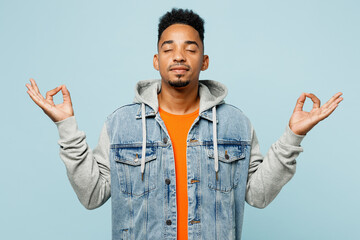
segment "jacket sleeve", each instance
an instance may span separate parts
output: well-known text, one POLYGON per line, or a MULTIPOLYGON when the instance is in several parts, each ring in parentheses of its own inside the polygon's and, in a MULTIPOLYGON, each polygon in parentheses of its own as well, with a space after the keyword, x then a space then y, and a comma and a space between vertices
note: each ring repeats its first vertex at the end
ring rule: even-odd
POLYGON ((60 138, 58 142, 60 146, 60 156, 66 167, 68 177, 73 188, 76 193, 79 200, 87 209, 93 209, 98 207, 105 203, 110 198, 110 173, 109 150, 110 143, 105 123, 103 126, 97 147, 93 150, 90 149, 86 141, 85 132, 79 131, 75 117, 71 117, 62 121, 56 122, 58 129, 60 138))
POLYGON ((292 178, 295 173, 296 167, 296 158, 303 150, 300 144, 304 136, 294 134, 288 126, 287 127, 284 133, 270 148, 265 157, 262 156, 254 129, 252 128, 251 150, 250 157, 248 176, 246 198, 247 203, 258 208, 264 208, 275 198, 285 184, 292 178))

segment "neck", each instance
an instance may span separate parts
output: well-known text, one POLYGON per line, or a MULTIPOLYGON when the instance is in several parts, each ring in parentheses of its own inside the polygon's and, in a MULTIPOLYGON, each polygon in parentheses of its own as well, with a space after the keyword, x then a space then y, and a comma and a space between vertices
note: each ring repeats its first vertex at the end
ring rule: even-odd
POLYGON ((200 98, 198 94, 198 81, 194 84, 190 84, 183 88, 176 88, 172 87, 163 81, 162 82, 162 86, 161 91, 158 95, 158 99, 159 107, 165 111, 171 113, 171 114, 182 115, 191 113, 195 111, 199 108, 200 98))

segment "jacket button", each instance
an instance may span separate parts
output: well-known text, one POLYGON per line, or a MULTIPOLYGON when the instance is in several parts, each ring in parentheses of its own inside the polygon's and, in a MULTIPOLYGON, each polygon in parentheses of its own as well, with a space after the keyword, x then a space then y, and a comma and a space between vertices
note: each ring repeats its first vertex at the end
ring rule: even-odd
POLYGON ((172 221, 170 220, 166 220, 166 224, 169 225, 173 224, 172 223, 172 221))
POLYGON ((230 158, 228 154, 226 154, 225 157, 227 160, 230 158))
POLYGON ((168 142, 168 139, 165 137, 164 136, 163 141, 165 144, 168 142))
POLYGON ((167 178, 166 180, 165 178, 165 182, 168 186, 171 182, 171 180, 167 178))

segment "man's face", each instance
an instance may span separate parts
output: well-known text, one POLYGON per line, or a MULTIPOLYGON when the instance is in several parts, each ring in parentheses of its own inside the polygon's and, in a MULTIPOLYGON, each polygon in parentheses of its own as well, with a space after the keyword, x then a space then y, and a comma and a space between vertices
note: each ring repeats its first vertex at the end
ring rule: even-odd
POLYGON ((155 54, 153 60, 154 68, 159 71, 163 82, 168 84, 173 87, 180 88, 187 86, 193 86, 198 84, 200 71, 206 70, 208 66, 209 60, 208 56, 203 54, 203 45, 197 31, 192 26, 181 24, 173 24, 164 30, 160 38, 158 45, 158 54, 155 54))

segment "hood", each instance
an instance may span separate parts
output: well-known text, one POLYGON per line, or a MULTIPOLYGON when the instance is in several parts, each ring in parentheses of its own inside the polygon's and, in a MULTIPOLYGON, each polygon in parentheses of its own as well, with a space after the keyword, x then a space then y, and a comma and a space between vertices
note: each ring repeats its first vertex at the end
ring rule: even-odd
MULTIPOLYGON (((199 114, 206 118, 208 118, 203 112, 211 108, 212 109, 211 113, 212 117, 208 120, 212 120, 213 132, 214 163, 214 169, 216 173, 216 180, 218 180, 218 171, 219 167, 218 160, 217 135, 217 127, 216 106, 220 104, 224 103, 224 99, 227 94, 227 88, 222 84, 218 82, 210 80, 199 80, 199 87, 200 105, 199 114)), ((150 106, 157 114, 158 110, 158 100, 157 96, 161 89, 161 80, 145 80, 137 83, 135 91, 136 93, 134 101, 136 103, 141 103, 142 134, 143 141, 142 142, 141 169, 141 178, 143 181, 143 177, 145 169, 146 140, 146 122, 145 105, 150 106)))
MULTIPOLYGON (((224 103, 224 99, 227 94, 227 88, 222 84, 218 82, 211 80, 199 80, 199 87, 200 105, 199 114, 217 105, 224 103)), ((149 106, 157 113, 158 111, 158 100, 157 96, 161 89, 161 80, 148 80, 140 81, 136 84, 135 91, 135 96, 134 103, 143 103, 149 106)))

